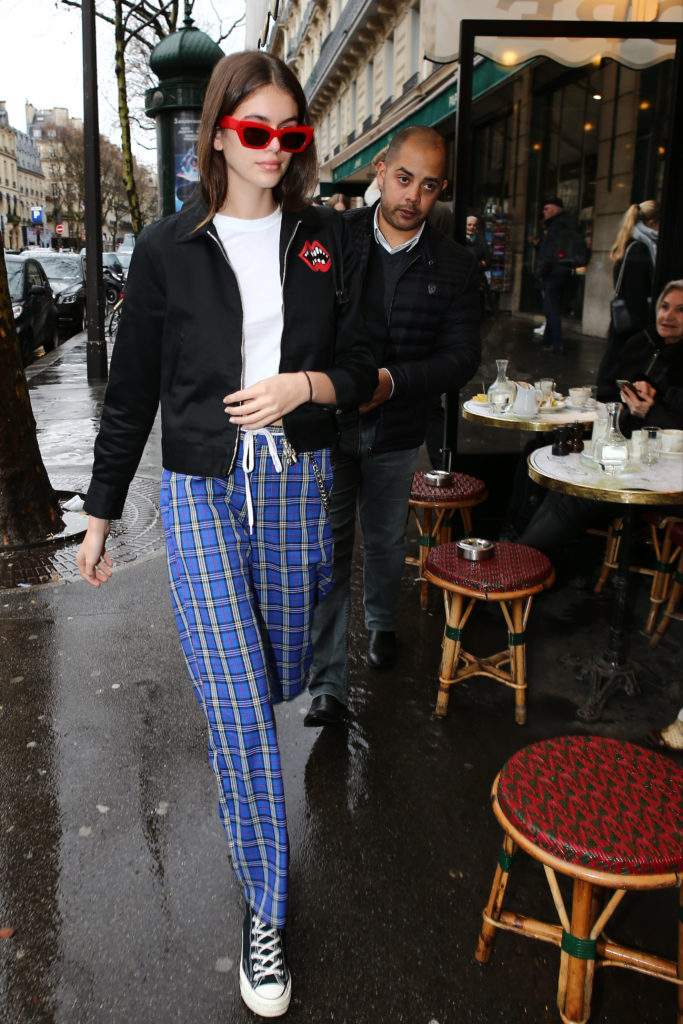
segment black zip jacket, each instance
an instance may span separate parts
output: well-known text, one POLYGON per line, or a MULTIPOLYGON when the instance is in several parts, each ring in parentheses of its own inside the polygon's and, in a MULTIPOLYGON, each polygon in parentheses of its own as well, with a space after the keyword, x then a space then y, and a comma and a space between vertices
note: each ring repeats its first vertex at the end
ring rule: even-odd
MULTIPOLYGON (((243 387, 243 314, 238 282, 211 221, 194 231, 207 212, 195 204, 151 225, 140 234, 131 263, 95 452, 93 474, 85 506, 90 515, 110 519, 119 517, 160 402, 163 468, 188 475, 225 477, 232 471, 240 433, 224 411, 223 397, 243 387)), ((352 408, 371 397, 378 379, 359 308, 357 261, 342 218, 332 210, 310 207, 297 213, 283 212, 280 245, 284 321, 279 372, 325 371, 334 383, 337 407, 352 408)), ((336 408, 307 402, 282 418, 286 437, 296 452, 334 445, 338 434, 336 408)))
POLYGON ((367 273, 372 247, 378 244, 374 238, 374 207, 366 207, 344 213, 343 218, 350 226, 363 277, 363 313, 372 337, 377 365, 387 368, 395 384, 391 398, 370 415, 377 415, 378 423, 372 451, 376 453, 404 450, 423 444, 428 415, 436 397, 445 392, 457 391, 471 379, 481 359, 479 275, 479 266, 469 250, 447 238, 426 223, 420 239, 411 253, 412 259, 396 285, 387 323, 383 294, 367 273))
POLYGON ((634 417, 625 405, 620 418, 620 426, 628 432, 643 425, 655 425, 664 428, 683 428, 683 341, 665 343, 652 328, 633 335, 620 349, 612 366, 607 368, 601 366, 598 375, 598 400, 606 402, 621 402, 620 392, 615 380, 624 379, 633 382, 640 380, 647 381, 657 391, 654 403, 644 418, 634 417))

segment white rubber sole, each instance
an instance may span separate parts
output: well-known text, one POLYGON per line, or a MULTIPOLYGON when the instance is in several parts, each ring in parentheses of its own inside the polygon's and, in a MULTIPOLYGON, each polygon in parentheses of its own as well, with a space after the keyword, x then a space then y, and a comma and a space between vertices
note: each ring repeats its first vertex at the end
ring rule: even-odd
POLYGON ((276 999, 266 999, 260 996, 251 987, 240 963, 240 990, 241 998, 251 1011, 263 1017, 270 1018, 281 1016, 287 1011, 291 1000, 291 976, 288 980, 287 985, 280 997, 276 999))

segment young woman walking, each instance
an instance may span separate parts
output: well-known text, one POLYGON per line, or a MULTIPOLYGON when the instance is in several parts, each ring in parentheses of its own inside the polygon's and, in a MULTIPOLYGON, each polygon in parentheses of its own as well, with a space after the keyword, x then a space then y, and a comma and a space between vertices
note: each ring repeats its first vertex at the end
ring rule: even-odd
POLYGON ((272 705, 296 696, 304 686, 310 658, 310 626, 313 607, 331 588, 331 533, 325 506, 332 479, 328 452, 336 437, 336 409, 369 401, 378 380, 359 316, 355 259, 340 215, 307 204, 317 180, 317 162, 303 91, 289 68, 268 53, 247 52, 220 59, 207 88, 198 141, 201 200, 148 227, 138 239, 130 268, 86 503, 90 523, 77 557, 81 575, 96 588, 110 577, 112 562, 105 548, 111 519, 119 517, 160 401, 163 469, 161 499, 172 600, 183 650, 197 697, 208 723, 210 760, 219 784, 219 806, 234 868, 246 900, 240 975, 241 996, 252 1011, 269 1018, 285 1013, 291 999, 291 982, 282 943, 288 896, 288 844, 282 775, 272 705))

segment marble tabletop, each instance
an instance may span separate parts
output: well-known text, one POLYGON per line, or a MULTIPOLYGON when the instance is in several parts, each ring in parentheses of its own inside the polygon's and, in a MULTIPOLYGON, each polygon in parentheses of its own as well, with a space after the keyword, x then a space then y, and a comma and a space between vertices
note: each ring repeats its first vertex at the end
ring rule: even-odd
POLYGON ((582 453, 560 457, 552 455, 552 446, 548 445, 531 452, 528 458, 529 474, 537 482, 550 489, 604 501, 639 504, 683 504, 683 453, 663 454, 655 465, 645 465, 639 461, 632 461, 621 471, 614 475, 607 474, 589 455, 590 446, 582 453))

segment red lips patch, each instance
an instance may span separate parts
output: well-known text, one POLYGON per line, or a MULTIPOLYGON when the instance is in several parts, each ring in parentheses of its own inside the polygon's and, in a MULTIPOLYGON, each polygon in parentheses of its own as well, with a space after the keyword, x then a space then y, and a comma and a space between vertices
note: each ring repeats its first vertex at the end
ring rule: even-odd
POLYGON ((298 256, 315 272, 327 272, 331 266, 331 256, 324 246, 316 240, 311 241, 306 241, 298 256))

